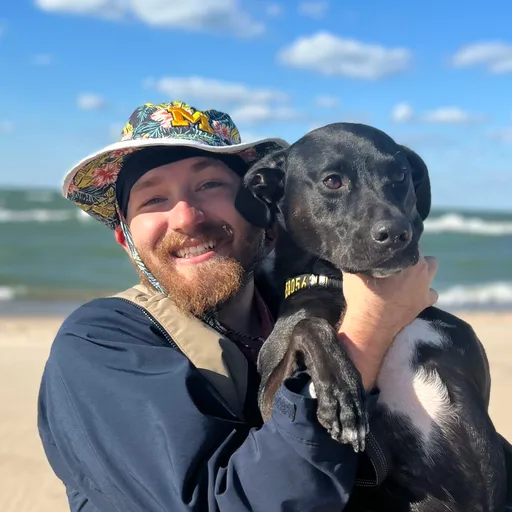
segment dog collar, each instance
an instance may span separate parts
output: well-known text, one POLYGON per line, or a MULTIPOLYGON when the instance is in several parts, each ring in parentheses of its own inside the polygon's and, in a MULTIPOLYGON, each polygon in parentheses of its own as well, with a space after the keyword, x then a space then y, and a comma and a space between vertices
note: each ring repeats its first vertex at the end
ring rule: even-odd
POLYGON ((325 288, 335 288, 342 289, 342 280, 328 277, 324 275, 307 274, 304 274, 288 279, 285 284, 285 299, 300 290, 304 289, 320 287, 325 288))

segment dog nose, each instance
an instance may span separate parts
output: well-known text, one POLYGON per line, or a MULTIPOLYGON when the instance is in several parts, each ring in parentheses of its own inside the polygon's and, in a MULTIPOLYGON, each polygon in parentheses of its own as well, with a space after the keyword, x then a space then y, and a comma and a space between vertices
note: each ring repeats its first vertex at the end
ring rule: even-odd
POLYGON ((375 223, 371 230, 372 239, 383 248, 400 248, 406 246, 410 241, 412 234, 412 229, 410 223, 405 218, 401 217, 401 218, 382 220, 375 223))

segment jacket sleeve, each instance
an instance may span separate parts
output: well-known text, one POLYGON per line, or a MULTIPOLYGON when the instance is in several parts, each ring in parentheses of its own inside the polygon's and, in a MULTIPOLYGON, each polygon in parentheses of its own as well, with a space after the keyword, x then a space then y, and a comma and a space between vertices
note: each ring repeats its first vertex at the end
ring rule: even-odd
POLYGON ((275 511, 340 512, 346 503, 355 480, 357 456, 351 447, 334 442, 316 420, 316 401, 299 395, 299 391, 305 384, 301 375, 284 383, 277 393, 272 418, 259 429, 249 428, 223 412, 220 405, 209 391, 204 378, 185 357, 162 341, 140 311, 108 308, 94 302, 80 308, 64 323, 55 340, 44 372, 39 399, 39 431, 47 457, 54 471, 67 487, 71 509, 98 512, 168 512, 183 511, 264 512, 275 511))

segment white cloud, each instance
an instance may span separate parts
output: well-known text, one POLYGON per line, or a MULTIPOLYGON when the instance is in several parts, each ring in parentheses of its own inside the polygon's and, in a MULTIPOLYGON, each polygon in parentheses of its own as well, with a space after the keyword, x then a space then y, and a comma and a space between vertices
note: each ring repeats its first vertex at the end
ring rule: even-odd
POLYGON ((227 82, 196 76, 189 77, 164 77, 160 79, 146 79, 145 85, 167 95, 169 100, 180 100, 189 102, 196 101, 204 102, 204 108, 212 108, 237 105, 242 106, 250 104, 266 104, 274 102, 282 102, 288 99, 286 94, 278 90, 263 88, 252 88, 242 83, 227 82))
POLYGON ((35 0, 35 5, 42 10, 50 12, 64 12, 79 15, 91 15, 106 18, 119 18, 123 16, 127 9, 127 3, 122 0, 35 0))
POLYGON ((266 5, 265 11, 266 15, 270 17, 277 17, 281 15, 283 11, 283 9, 281 5, 275 3, 271 3, 266 5))
POLYGON ((301 117, 301 114, 293 108, 285 107, 273 107, 263 104, 258 105, 248 105, 242 106, 231 111, 230 114, 235 123, 248 126, 276 121, 284 121, 297 119, 301 117))
POLYGON ((40 9, 51 12, 66 12, 78 15, 86 15, 112 19, 133 18, 153 26, 166 27, 198 32, 211 32, 230 33, 242 37, 251 37, 263 33, 265 29, 264 24, 255 20, 245 11, 241 8, 239 0, 96 0, 36 0, 36 4, 40 9))
POLYGON ((460 49, 452 58, 452 65, 459 68, 468 67, 482 66, 489 72, 493 74, 499 74, 512 73, 512 45, 497 41, 489 41, 487 42, 481 42, 468 45, 460 49))
POLYGON ((479 117, 471 114, 457 107, 441 107, 427 112, 422 115, 422 120, 427 123, 450 124, 469 124, 477 121, 479 117))
POLYGON ((86 110, 98 110, 104 108, 106 104, 105 100, 100 96, 96 94, 88 93, 81 93, 77 98, 77 105, 79 109, 86 110))
POLYGON ((458 107, 451 106, 438 108, 421 113, 417 113, 410 104, 404 102, 396 105, 391 112, 391 118, 394 123, 408 123, 415 122, 435 124, 458 124, 456 125, 470 124, 483 121, 486 116, 472 114, 458 107))
POLYGON ((289 98, 287 94, 279 90, 261 87, 252 87, 243 83, 226 81, 196 76, 188 77, 163 77, 159 79, 151 78, 144 80, 143 84, 145 88, 153 89, 165 95, 167 100, 177 100, 186 101, 196 108, 225 110, 232 117, 236 124, 243 124, 247 126, 270 122, 297 119, 302 116, 299 112, 288 106, 289 98))
POLYGON ((155 25, 186 29, 193 31, 234 31, 237 35, 246 37, 258 35, 264 32, 264 25, 252 19, 240 6, 238 0, 175 0, 171 3, 167 0, 132 0, 132 8, 135 15, 150 25, 155 25))
POLYGON ((395 106, 392 111, 391 116, 392 121, 396 123, 405 123, 409 122, 413 119, 415 114, 413 108, 407 103, 400 103, 395 106))
POLYGON ((14 129, 14 124, 10 121, 3 120, 5 121, 0 121, 0 133, 9 133, 13 131, 14 129))
POLYGON ((50 65, 53 61, 53 56, 49 54, 37 54, 33 56, 32 57, 31 61, 33 65, 41 67, 45 67, 50 65))
POLYGON ((315 98, 315 104, 319 107, 329 109, 338 107, 340 103, 339 99, 337 97, 326 95, 320 95, 315 98))
POLYGON ((327 76, 345 76, 368 80, 375 80, 401 72, 408 68, 412 59, 412 55, 410 51, 404 48, 387 48, 381 45, 367 44, 356 40, 341 38, 327 32, 319 32, 311 36, 300 38, 279 53, 278 58, 283 64, 291 67, 315 71, 327 76))
POLYGON ((328 8, 328 2, 326 1, 316 0, 318 1, 302 1, 299 5, 298 10, 301 15, 316 19, 320 19, 323 18, 328 8))

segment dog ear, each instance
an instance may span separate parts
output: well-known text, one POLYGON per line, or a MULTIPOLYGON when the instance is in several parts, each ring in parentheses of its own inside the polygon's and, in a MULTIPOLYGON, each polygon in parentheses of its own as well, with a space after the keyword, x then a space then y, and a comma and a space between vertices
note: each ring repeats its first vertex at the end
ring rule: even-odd
POLYGON ((284 149, 264 157, 253 165, 246 174, 235 199, 235 206, 245 219, 252 224, 265 229, 270 227, 274 224, 276 216, 279 211, 279 203, 284 194, 284 179, 287 153, 284 149))
POLYGON ((244 185, 254 196, 268 205, 273 205, 277 206, 284 194, 284 182, 286 158, 286 149, 281 151, 268 155, 255 164, 249 170, 246 174, 244 180, 244 185))
POLYGON ((428 169, 426 164, 422 158, 417 153, 405 146, 401 146, 402 151, 404 152, 412 170, 412 177, 417 201, 416 208, 423 221, 428 217, 431 207, 431 189, 428 169))

